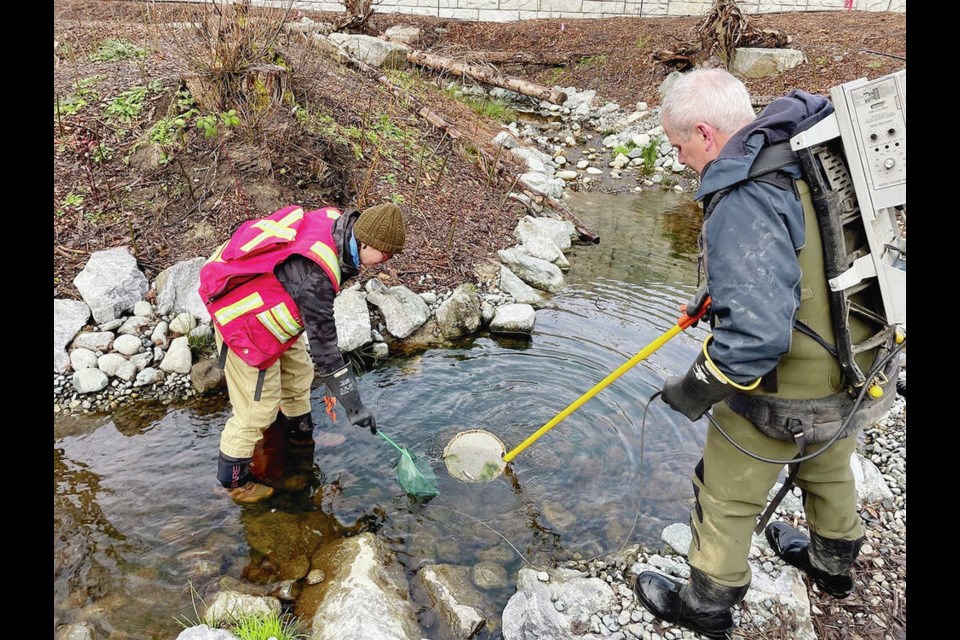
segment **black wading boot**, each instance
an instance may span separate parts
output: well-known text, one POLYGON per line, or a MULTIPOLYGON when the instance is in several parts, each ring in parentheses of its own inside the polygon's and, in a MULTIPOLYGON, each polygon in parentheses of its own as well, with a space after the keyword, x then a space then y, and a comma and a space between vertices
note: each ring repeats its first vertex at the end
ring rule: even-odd
POLYGON ((217 478, 226 489, 231 498, 236 502, 247 504, 259 502, 273 496, 274 488, 255 482, 250 470, 251 458, 234 458, 226 455, 219 452, 217 478))
POLYGON ((803 571, 811 577, 820 588, 836 598, 844 598, 852 592, 854 587, 854 580, 850 569, 858 556, 864 538, 849 540, 824 538, 813 532, 809 538, 790 525, 780 522, 774 522, 765 527, 765 535, 774 552, 787 563, 803 571), (814 566, 811 560, 811 551, 817 564, 823 567, 814 566))
POLYGON ((659 619, 685 627, 711 638, 727 638, 729 632, 735 627, 731 611, 732 606, 741 601, 750 586, 730 587, 718 584, 710 579, 703 572, 691 567, 691 577, 689 582, 684 584, 652 571, 646 571, 639 574, 634 583, 633 589, 643 606, 659 619))
POLYGON ((278 417, 283 422, 288 441, 293 447, 302 448, 307 448, 314 447, 315 443, 313 436, 314 425, 311 413, 307 413, 300 416, 288 417, 281 412, 278 417))

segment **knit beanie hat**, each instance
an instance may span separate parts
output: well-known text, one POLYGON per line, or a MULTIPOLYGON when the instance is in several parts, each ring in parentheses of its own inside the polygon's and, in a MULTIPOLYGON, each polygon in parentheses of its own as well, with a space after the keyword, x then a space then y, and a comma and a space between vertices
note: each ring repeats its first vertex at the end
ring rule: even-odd
POLYGON ((403 217, 399 207, 392 203, 384 203, 370 207, 362 212, 353 227, 354 235, 358 241, 381 251, 392 255, 400 253, 403 249, 405 241, 405 234, 403 217))

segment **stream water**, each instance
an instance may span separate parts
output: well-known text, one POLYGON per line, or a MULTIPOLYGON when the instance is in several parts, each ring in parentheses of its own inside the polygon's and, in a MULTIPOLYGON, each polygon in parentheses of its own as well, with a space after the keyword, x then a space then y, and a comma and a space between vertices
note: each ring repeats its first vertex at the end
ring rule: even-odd
MULTIPOLYGON (((230 412, 224 396, 171 405, 139 405, 110 415, 57 418, 54 436, 54 625, 87 621, 102 639, 171 639, 196 618, 193 604, 230 578, 263 585, 302 575, 320 541, 371 530, 394 551, 410 577, 427 561, 493 568, 485 595, 497 616, 514 591, 515 572, 527 561, 539 567, 574 557, 590 558, 618 551, 629 544, 657 545, 664 525, 687 521, 691 495, 689 476, 700 455, 706 424, 692 424, 657 400, 647 402, 668 376, 685 372, 706 332, 701 326, 679 334, 518 455, 505 474, 486 484, 459 483, 446 472, 441 453, 453 434, 476 427, 494 432, 510 450, 671 326, 696 288, 696 239, 701 213, 689 196, 661 190, 629 195, 574 193, 569 204, 601 239, 598 245, 573 247, 566 287, 537 317, 533 336, 523 340, 477 335, 458 347, 387 359, 358 377, 362 396, 385 434, 430 462, 438 477, 440 495, 424 503, 408 498, 396 482, 397 451, 383 440, 348 425, 342 415, 335 425, 324 415, 321 389, 312 394, 318 442, 312 459, 287 460, 276 496, 265 504, 239 507, 214 482, 220 431, 230 412)), ((425 607, 420 621, 429 638, 434 621, 425 607)), ((501 637, 494 627, 483 632, 483 640, 501 637)))

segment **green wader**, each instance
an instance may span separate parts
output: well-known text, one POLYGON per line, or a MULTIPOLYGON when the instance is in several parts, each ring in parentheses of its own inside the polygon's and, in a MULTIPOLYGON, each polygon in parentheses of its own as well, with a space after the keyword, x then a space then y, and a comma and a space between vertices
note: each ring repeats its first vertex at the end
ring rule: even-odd
MULTIPOLYGON (((714 428, 710 427, 701 460, 692 478, 696 500, 690 519, 692 538, 688 555, 689 563, 723 586, 738 587, 750 584, 751 572, 747 561, 753 530, 783 466, 759 461, 737 450, 714 428)), ((857 494, 850 459, 856 448, 856 437, 855 433, 836 440, 823 454, 800 464, 795 483, 804 491, 804 511, 811 530, 826 538, 853 540, 864 534, 856 507, 857 494)), ((844 393, 839 362, 813 339, 795 330, 790 350, 781 360, 777 368, 777 398, 804 400, 830 397, 844 393)), ((798 257, 802 271, 801 302, 796 316, 831 344, 836 344, 830 313, 820 234, 807 184, 797 180, 796 185, 805 211, 805 245, 798 257)), ((724 402, 712 407, 714 418, 738 444, 757 455, 778 460, 788 460, 799 454, 799 446, 791 439, 777 439, 763 433, 750 422, 736 413, 724 402)), ((859 342, 870 329, 851 320, 852 337, 859 342)), ((863 369, 868 370, 877 350, 861 353, 857 360, 863 369)), ((823 444, 806 445, 804 455, 820 450, 823 444)), ((754 395, 770 395, 758 389, 754 395)))

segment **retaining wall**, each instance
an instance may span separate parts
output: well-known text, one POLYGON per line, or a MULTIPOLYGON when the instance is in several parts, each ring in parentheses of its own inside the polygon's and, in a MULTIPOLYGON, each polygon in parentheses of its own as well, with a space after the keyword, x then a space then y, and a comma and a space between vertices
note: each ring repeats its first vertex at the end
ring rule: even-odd
MULTIPOLYGON (((713 4, 710 0, 689 1, 675 0, 381 0, 374 9, 380 13, 414 14, 457 19, 501 22, 541 18, 597 18, 621 16, 644 17, 669 16, 703 16, 713 4)), ((846 11, 847 0, 739 0, 738 5, 746 14, 798 11, 846 11)), ((852 0, 852 10, 906 12, 906 0, 852 0)), ((297 8, 313 11, 343 12, 344 8, 342 2, 303 0, 294 3, 297 8)), ((286 6, 286 2, 264 0, 255 4, 286 6)))

